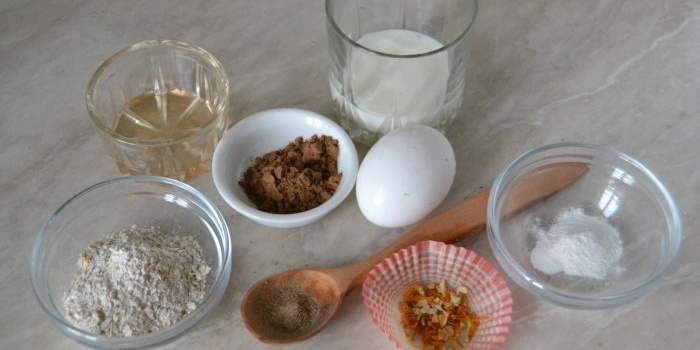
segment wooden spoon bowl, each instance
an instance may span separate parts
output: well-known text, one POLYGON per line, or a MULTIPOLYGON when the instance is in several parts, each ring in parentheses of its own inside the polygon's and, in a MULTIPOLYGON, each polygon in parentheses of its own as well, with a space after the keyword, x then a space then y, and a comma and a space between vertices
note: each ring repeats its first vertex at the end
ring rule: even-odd
POLYGON ((248 329, 262 341, 266 343, 288 343, 303 340, 319 332, 335 313, 340 305, 338 300, 342 300, 343 294, 334 276, 322 270, 308 269, 298 269, 287 271, 270 277, 259 282, 246 294, 242 303, 241 310, 248 329))

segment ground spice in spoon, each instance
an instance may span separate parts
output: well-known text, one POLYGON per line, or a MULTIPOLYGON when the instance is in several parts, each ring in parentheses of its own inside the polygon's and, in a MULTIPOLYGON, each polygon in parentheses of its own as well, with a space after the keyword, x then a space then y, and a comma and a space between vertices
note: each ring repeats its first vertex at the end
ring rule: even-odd
POLYGON ((263 322, 265 322, 270 329, 293 338, 297 336, 307 334, 315 325, 320 312, 320 308, 317 301, 302 290, 294 288, 283 288, 278 290, 267 298, 268 302, 262 306, 263 322))
POLYGON ((339 185, 342 175, 338 171, 337 164, 339 153, 338 141, 329 136, 323 135, 313 135, 309 140, 298 137, 284 148, 256 158, 254 165, 247 169, 239 183, 250 200, 256 205, 258 209, 269 213, 284 214, 297 213, 312 209, 320 205, 331 197, 339 185))

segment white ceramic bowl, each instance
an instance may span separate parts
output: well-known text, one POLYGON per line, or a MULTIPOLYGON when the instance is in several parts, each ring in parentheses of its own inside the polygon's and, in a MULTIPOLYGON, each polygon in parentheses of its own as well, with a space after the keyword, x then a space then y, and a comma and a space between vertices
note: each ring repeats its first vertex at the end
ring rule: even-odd
POLYGON ((357 176, 359 162, 356 149, 350 137, 340 126, 330 119, 316 113, 300 109, 284 108, 263 111, 247 117, 236 124, 225 134, 215 150, 212 166, 213 179, 216 187, 221 196, 233 209, 254 221, 267 226, 287 228, 304 226, 320 219, 342 203, 352 190, 357 176), (300 136, 306 139, 314 135, 328 135, 337 140, 339 145, 338 173, 342 173, 342 179, 334 194, 326 202, 315 208, 303 212, 291 214, 278 214, 261 211, 250 201, 238 182, 249 167, 254 164, 255 158, 270 152, 281 149, 300 136))

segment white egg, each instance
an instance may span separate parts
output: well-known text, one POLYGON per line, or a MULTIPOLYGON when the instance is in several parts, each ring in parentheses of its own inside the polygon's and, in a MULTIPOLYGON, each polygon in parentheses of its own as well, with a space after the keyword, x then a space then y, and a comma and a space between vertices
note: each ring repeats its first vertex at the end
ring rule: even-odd
POLYGON ((373 224, 384 227, 400 227, 415 223, 423 219, 439 206, 447 195, 454 179, 456 168, 454 152, 448 140, 438 131, 427 126, 415 125, 396 129, 382 137, 368 152, 359 168, 356 185, 356 194, 359 207, 363 215, 373 224))

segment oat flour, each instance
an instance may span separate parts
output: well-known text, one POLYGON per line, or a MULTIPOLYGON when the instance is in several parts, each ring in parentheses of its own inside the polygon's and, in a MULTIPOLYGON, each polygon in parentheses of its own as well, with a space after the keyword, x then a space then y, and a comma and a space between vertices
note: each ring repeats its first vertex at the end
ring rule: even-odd
POLYGON ((203 257, 202 249, 192 236, 171 235, 159 232, 152 228, 138 229, 134 228, 116 232, 88 247, 78 258, 78 270, 70 286, 65 293, 63 302, 68 318, 78 327, 86 331, 111 337, 128 337, 157 331, 175 323, 197 308, 204 299, 207 291, 207 277, 211 269, 203 257))

